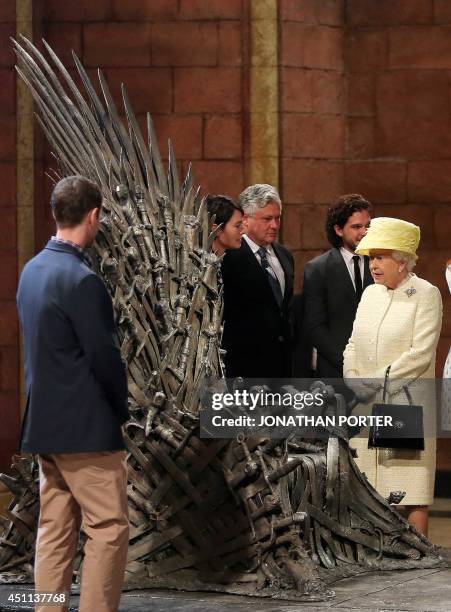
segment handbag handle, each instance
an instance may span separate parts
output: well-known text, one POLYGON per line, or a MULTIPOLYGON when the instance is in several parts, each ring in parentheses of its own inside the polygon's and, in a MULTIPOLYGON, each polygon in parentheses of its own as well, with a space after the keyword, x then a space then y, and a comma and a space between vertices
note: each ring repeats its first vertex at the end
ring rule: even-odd
POLYGON ((388 382, 391 365, 389 365, 386 370, 384 382, 383 392, 382 403, 386 404, 386 398, 388 382))
MULTIPOLYGON (((386 370, 384 382, 383 393, 382 403, 386 404, 387 385, 388 387, 389 374, 391 369, 391 365, 389 365, 386 370)), ((403 385, 403 389, 407 397, 409 404, 409 405, 413 405, 413 400, 407 385, 403 385)))
POLYGON ((409 404, 409 405, 413 405, 413 402, 412 397, 409 390, 407 385, 405 385, 404 384, 403 389, 407 397, 409 404))

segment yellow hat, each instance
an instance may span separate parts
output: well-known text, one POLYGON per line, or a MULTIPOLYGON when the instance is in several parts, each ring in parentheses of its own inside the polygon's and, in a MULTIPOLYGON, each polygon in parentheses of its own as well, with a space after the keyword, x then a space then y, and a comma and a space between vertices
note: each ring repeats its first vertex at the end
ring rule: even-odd
POLYGON ((420 228, 412 223, 397 218, 379 217, 371 221, 369 229, 356 248, 355 252, 360 255, 368 255, 371 250, 384 249, 394 251, 399 251, 417 257, 416 252, 420 239, 420 228))

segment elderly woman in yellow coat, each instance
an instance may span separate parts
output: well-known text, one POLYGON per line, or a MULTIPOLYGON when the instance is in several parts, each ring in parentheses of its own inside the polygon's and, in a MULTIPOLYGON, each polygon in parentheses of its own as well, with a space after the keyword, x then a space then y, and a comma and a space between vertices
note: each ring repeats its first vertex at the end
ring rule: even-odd
POLYGON ((433 386, 425 381, 435 377, 436 349, 441 328, 442 306, 440 293, 437 287, 411 273, 417 259, 416 252, 420 237, 420 229, 415 225, 399 219, 381 217, 373 220, 367 233, 356 249, 356 253, 370 256, 370 269, 376 284, 366 287, 356 314, 352 334, 344 353, 344 378, 362 403, 356 412, 363 414, 370 414, 372 404, 381 402, 382 388, 388 366, 390 365, 387 403, 410 404, 403 386, 407 384, 414 403, 423 406, 425 425, 425 450, 368 449, 368 439, 356 438, 351 442, 358 452, 357 464, 381 495, 387 498, 391 491, 406 491, 403 501, 409 522, 426 536, 428 524, 428 507, 433 499, 436 458, 436 439, 426 425, 428 420, 435 420, 435 395, 433 386))

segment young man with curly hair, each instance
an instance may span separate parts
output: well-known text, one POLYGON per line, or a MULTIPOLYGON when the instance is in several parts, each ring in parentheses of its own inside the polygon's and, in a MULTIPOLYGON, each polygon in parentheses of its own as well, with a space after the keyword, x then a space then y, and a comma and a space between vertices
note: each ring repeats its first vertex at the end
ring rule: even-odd
POLYGON ((355 249, 365 234, 369 226, 372 207, 369 201, 357 193, 340 196, 329 209, 326 222, 326 233, 332 249, 308 262, 305 267, 303 288, 304 332, 308 340, 317 351, 316 366, 316 376, 323 378, 343 378, 343 352, 351 333, 357 307, 364 289, 373 282, 369 269, 367 257, 355 255, 355 249))

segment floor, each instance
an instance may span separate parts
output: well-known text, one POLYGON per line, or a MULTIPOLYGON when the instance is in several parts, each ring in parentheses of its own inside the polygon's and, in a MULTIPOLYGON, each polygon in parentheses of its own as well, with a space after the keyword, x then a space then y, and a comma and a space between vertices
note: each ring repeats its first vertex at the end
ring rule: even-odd
MULTIPOLYGON (((435 569, 388 572, 372 572, 355 577, 339 580, 331 586, 335 593, 335 598, 325 602, 279 601, 268 599, 210 593, 194 592, 187 593, 158 590, 136 590, 123 593, 119 612, 192 612, 211 612, 213 609, 218 612, 245 612, 250 608, 255 612, 315 612, 321 610, 339 610, 343 612, 451 612, 451 568, 435 569)), ((431 541, 445 548, 451 549, 451 500, 437 499, 431 509, 430 532, 431 541)), ((14 604, 7 601, 10 594, 20 594, 22 602, 34 593, 30 585, 0 585, 0 611, 13 610, 18 611, 33 610, 32 604, 14 604)), ((71 602, 72 609, 77 610, 78 597, 72 596, 71 602)))
MULTIPOLYGON (((207 593, 185 593, 157 590, 130 591, 123 594, 119 612, 198 612, 245 612, 251 608, 253 612, 315 612, 321 610, 335 610, 343 612, 386 612, 390 611, 435 612, 449 612, 451 608, 451 569, 413 570, 401 572, 381 572, 364 574, 356 578, 339 580, 332 587, 335 592, 335 598, 325 602, 279 601, 265 599, 207 593)), ((18 611, 32 610, 32 604, 18 605, 8 604, 8 596, 12 593, 17 593, 23 596, 32 595, 32 587, 24 585, 20 586, 4 585, 0 587, 0 611, 13 610, 18 611)), ((78 597, 71 597, 71 605, 75 611, 78 603, 78 597)))

